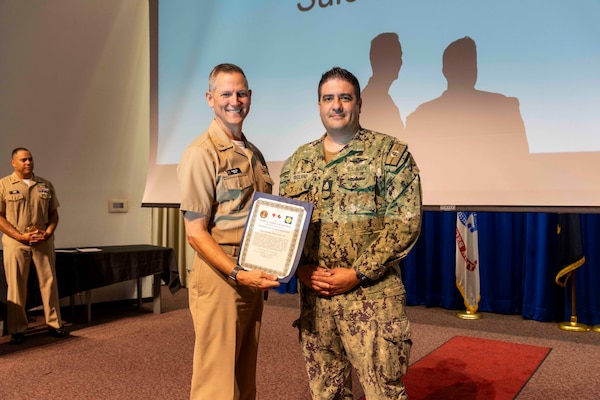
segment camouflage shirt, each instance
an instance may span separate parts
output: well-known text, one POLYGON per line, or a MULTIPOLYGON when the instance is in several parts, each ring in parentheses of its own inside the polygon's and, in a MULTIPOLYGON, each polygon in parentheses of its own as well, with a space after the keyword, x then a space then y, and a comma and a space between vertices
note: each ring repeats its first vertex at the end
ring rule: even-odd
POLYGON ((421 187, 418 167, 404 143, 391 136, 366 130, 361 128, 350 142, 327 164, 324 155, 324 136, 299 148, 283 165, 280 178, 280 195, 313 203, 315 207, 305 245, 302 264, 312 263, 329 268, 352 268, 374 281, 384 276, 396 261, 406 256, 418 238, 420 231, 422 211, 421 187))

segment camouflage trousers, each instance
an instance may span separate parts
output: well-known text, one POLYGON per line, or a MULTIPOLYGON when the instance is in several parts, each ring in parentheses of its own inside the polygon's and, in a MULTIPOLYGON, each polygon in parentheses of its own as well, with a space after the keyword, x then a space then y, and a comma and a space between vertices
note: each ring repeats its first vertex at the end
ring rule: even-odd
POLYGON ((402 378, 408 369, 409 356, 412 344, 409 323, 405 311, 405 295, 397 295, 367 300, 349 299, 343 295, 327 298, 318 297, 311 291, 305 289, 301 297, 302 309, 299 323, 301 347, 306 364, 312 398, 322 400, 353 400, 351 374, 353 366, 368 400, 401 399, 407 398, 402 378))

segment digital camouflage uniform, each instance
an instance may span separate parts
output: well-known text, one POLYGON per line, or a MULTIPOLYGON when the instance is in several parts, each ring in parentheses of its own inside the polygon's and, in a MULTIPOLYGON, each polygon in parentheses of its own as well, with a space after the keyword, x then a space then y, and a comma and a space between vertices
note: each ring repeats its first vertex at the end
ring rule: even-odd
POLYGON ((324 157, 324 136, 299 148, 283 165, 280 180, 280 195, 310 202, 315 206, 303 253, 301 264, 315 264, 328 268, 352 268, 367 277, 368 281, 343 294, 331 297, 318 296, 312 289, 300 284, 301 314, 298 322, 302 349, 306 362, 313 399, 352 399, 350 372, 353 365, 356 370, 368 400, 400 399, 406 396, 401 378, 407 370, 410 350, 412 344, 409 324, 405 311, 406 293, 398 269, 398 261, 406 256, 420 234, 422 207, 421 187, 418 168, 407 148, 406 144, 390 136, 360 129, 351 141, 327 164, 324 157))

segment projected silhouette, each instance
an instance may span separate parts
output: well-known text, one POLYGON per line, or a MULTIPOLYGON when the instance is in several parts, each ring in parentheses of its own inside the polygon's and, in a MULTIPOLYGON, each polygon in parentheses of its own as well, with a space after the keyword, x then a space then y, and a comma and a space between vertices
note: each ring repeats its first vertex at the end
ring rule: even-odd
POLYGON ((406 129, 411 139, 422 136, 433 137, 454 137, 457 141, 454 146, 468 146, 470 140, 474 140, 475 136, 483 136, 492 143, 496 141, 510 141, 510 152, 528 153, 528 149, 525 128, 520 112, 518 99, 500 94, 475 89, 478 74, 476 45, 474 40, 467 36, 451 43, 444 51, 442 72, 447 81, 447 90, 439 97, 421 105, 407 117, 406 129))
POLYGON ((372 69, 372 75, 361 93, 362 100, 361 119, 361 127, 393 135, 400 138, 404 130, 404 125, 398 108, 389 94, 389 88, 398 77, 402 62, 402 50, 398 34, 389 32, 380 34, 371 40, 370 61, 372 69))

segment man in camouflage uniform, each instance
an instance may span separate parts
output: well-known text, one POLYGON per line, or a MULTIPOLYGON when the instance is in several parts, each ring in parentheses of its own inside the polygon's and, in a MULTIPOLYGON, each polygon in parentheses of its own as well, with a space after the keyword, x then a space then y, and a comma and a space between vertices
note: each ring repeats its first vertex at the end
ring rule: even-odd
POLYGON ((399 260, 406 256, 416 241, 420 233, 422 206, 419 171, 405 143, 390 136, 361 128, 359 122, 361 104, 359 83, 355 76, 346 70, 336 67, 322 75, 319 85, 319 110, 326 132, 323 137, 300 147, 284 164, 280 178, 280 195, 311 202, 315 206, 301 261, 297 274, 300 280, 301 314, 298 322, 301 345, 306 364, 313 399, 352 399, 351 367, 355 368, 367 398, 373 400, 407 398, 401 377, 407 372, 411 341, 409 323, 405 312, 406 294, 398 269, 399 260))

